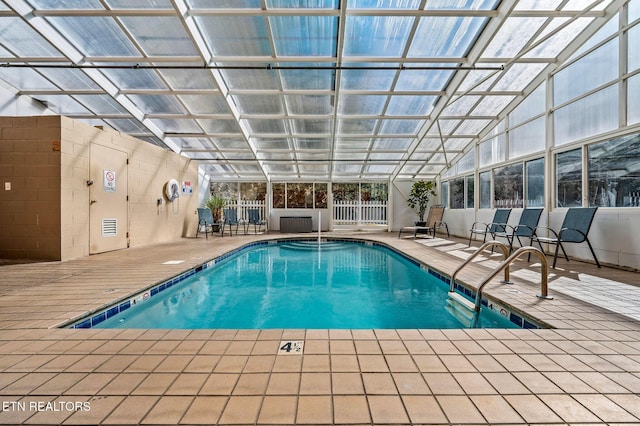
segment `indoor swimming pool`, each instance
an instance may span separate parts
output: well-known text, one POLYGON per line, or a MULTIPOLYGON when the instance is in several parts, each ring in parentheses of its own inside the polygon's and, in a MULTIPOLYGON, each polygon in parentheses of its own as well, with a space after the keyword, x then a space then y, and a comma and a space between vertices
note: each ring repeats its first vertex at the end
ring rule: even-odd
MULTIPOLYGON (((197 329, 201 328, 262 329, 276 328, 341 329, 461 328, 466 326, 446 309, 449 286, 444 277, 387 247, 362 241, 336 241, 284 240, 252 244, 214 260, 190 273, 159 285, 76 323, 73 327, 197 329)), ((477 326, 487 328, 505 328, 516 327, 508 316, 483 307, 477 326)))

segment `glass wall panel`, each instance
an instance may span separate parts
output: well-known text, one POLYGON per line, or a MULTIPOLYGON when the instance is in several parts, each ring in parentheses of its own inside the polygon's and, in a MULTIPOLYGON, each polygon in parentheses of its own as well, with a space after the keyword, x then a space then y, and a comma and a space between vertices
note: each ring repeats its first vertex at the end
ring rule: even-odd
POLYGON ((332 191, 334 202, 354 201, 358 201, 358 195, 359 189, 357 183, 332 183, 332 191))
POLYGON ((450 182, 446 181, 441 183, 441 187, 442 185, 441 191, 442 203, 445 207, 449 207, 449 183, 450 182))
POLYGON ((210 182, 210 189, 211 195, 223 197, 226 201, 238 200, 238 186, 236 182, 210 182))
POLYGON ((553 79, 554 99, 554 105, 559 105, 593 89, 617 78, 618 74, 618 39, 616 38, 609 42, 570 65, 554 75, 553 79))
POLYGON ((387 201, 388 197, 388 187, 387 183, 362 183, 360 188, 362 201, 387 201))
POLYGON ((640 133, 593 144, 588 146, 589 205, 605 207, 640 207, 640 133))
POLYGON ((618 86, 614 84, 611 86, 557 110, 554 113, 554 122, 555 144, 557 146, 586 137, 598 134, 618 128, 618 86))
POLYGON ((528 119, 544 112, 545 110, 545 100, 546 98, 545 93, 546 85, 543 84, 535 90, 512 111, 509 116, 509 121, 511 126, 514 126, 528 119))
POLYGON ((262 201, 266 199, 267 186, 266 182, 240 182, 240 196, 242 200, 257 200, 262 201))
POLYGON ((466 172, 470 170, 473 170, 474 166, 474 150, 470 150, 472 151, 467 152, 458 162, 456 166, 457 168, 457 172, 460 173, 466 172))
POLYGON ((466 187, 465 185, 466 193, 466 208, 474 208, 474 175, 470 175, 465 177, 466 187))
POLYGON ((487 171, 479 174, 480 186, 480 209, 486 209, 491 208, 491 171, 487 171))
POLYGON ((497 208, 518 208, 523 207, 523 163, 519 163, 493 169, 494 191, 494 206, 497 208))
POLYGON ((495 164, 505 160, 505 134, 502 134, 480 144, 479 147, 479 167, 483 167, 495 164))
POLYGON ((628 11, 629 9, 628 22, 630 23, 640 18, 640 1, 636 0, 633 0, 629 2, 628 11))
POLYGON ((328 195, 328 185, 325 183, 315 183, 315 208, 322 209, 326 209, 328 205, 327 203, 328 195))
POLYGON ((272 190, 273 208, 276 209, 281 208, 285 208, 285 199, 286 201, 285 192, 285 183, 272 183, 272 190))
POLYGON ((629 125, 640 122, 640 96, 637 95, 640 93, 640 74, 638 74, 633 77, 628 79, 627 84, 627 122, 629 125))
POLYGON ((287 204, 287 208, 313 208, 313 183, 287 183, 287 190, 286 194, 287 204))
POLYGON ((514 158, 535 152, 544 150, 545 146, 545 118, 544 116, 513 129, 509 133, 509 158, 514 158))
POLYGON ((544 183, 544 158, 533 160, 525 163, 526 194, 525 192, 526 199, 526 203, 525 207, 544 207, 544 199, 545 201, 544 192, 545 188, 544 183))
POLYGON ((464 187, 465 179, 462 177, 449 181, 451 189, 450 202, 450 209, 465 209, 465 196, 464 187))
POLYGON ((581 147, 567 152, 556 154, 556 207, 582 207, 582 154, 581 147))
POLYGON ((640 68, 640 23, 632 28, 628 32, 628 72, 631 72, 639 68, 640 68))

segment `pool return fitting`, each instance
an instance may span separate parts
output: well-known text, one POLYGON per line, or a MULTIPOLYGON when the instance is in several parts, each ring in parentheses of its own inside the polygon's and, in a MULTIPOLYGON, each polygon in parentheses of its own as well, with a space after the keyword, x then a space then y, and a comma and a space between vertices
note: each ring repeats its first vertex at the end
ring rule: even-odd
POLYGON ((536 296, 548 300, 553 299, 548 293, 548 263, 545 254, 540 250, 531 246, 527 246, 521 247, 509 255, 509 247, 505 244, 501 242, 493 240, 483 244, 455 270, 451 277, 448 303, 455 299, 457 305, 463 305, 468 311, 473 312, 473 319, 467 317, 473 325, 477 320, 477 315, 481 309, 482 293, 483 287, 501 272, 504 271, 504 278, 500 283, 507 284, 513 284, 510 280, 510 266, 517 258, 526 253, 533 253, 540 259, 541 265, 541 293, 536 296), (495 247, 499 247, 503 253, 504 259, 499 265, 483 278, 476 291, 475 303, 472 307, 470 302, 455 291, 455 279, 458 273, 484 250, 489 247, 495 247))

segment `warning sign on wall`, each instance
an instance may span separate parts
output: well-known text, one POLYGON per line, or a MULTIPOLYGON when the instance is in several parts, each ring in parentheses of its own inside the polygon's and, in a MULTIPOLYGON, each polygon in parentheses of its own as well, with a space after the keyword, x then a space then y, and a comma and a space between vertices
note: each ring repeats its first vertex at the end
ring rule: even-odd
POLYGON ((103 187, 105 192, 116 192, 116 172, 111 170, 104 169, 103 172, 103 187))
POLYGON ((192 195, 193 193, 193 189, 192 185, 190 181, 183 181, 182 184, 182 194, 185 195, 192 195))

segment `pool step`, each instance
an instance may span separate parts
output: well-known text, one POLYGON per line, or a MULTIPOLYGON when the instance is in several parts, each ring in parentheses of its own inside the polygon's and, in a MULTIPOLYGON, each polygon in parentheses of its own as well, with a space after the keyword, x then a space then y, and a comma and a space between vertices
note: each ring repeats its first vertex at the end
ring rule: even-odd
POLYGON ((280 243, 279 247, 290 250, 296 250, 305 251, 318 250, 319 247, 321 251, 322 250, 334 250, 343 249, 344 245, 338 242, 322 241, 319 246, 317 241, 294 241, 290 242, 280 243))
POLYGON ((449 292, 445 309, 455 317, 465 326, 470 328, 475 326, 478 318, 474 303, 469 300, 462 295, 456 292, 449 292))

